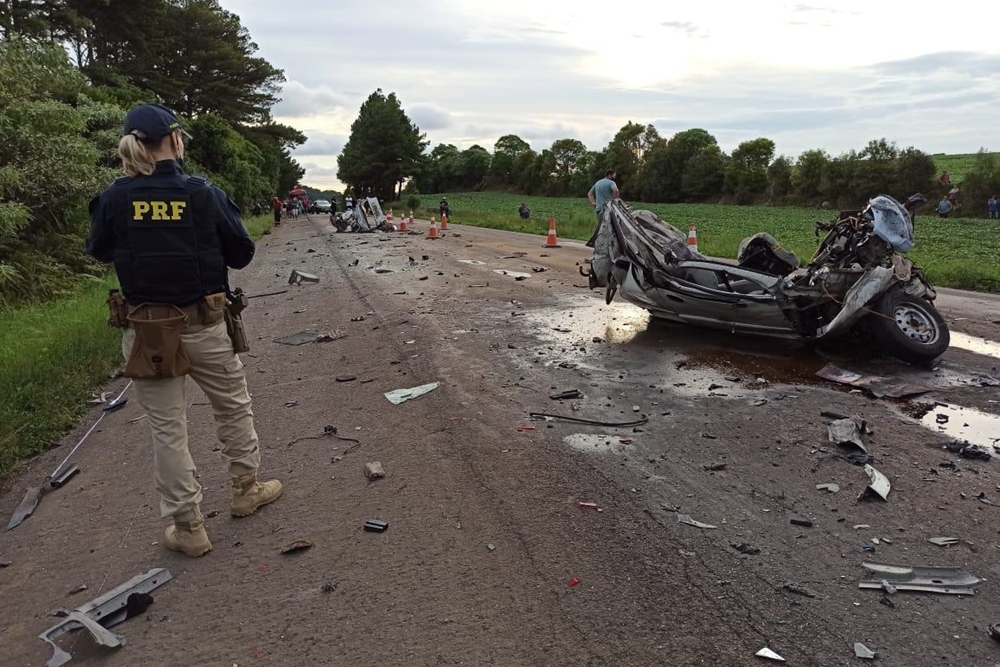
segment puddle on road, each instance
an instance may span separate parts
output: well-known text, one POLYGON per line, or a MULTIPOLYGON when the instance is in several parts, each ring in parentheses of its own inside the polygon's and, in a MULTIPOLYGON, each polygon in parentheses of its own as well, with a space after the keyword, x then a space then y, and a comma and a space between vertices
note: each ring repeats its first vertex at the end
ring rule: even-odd
POLYGON ((956 347, 973 353, 1000 359, 1000 343, 995 342, 984 338, 969 335, 964 333, 951 331, 950 334, 950 347, 956 347))
POLYGON ((531 277, 531 274, 523 272, 514 271, 499 269, 494 270, 494 272, 499 274, 513 277, 516 279, 526 279, 531 277))
MULTIPOLYGON (((967 369, 942 363, 933 369, 908 365, 890 358, 873 357, 870 346, 849 338, 812 344, 792 339, 761 336, 653 319, 645 309, 622 301, 608 305, 594 296, 580 296, 571 307, 529 311, 526 319, 556 354, 548 354, 551 363, 573 362, 592 371, 607 371, 606 365, 595 360, 607 353, 626 354, 624 371, 647 376, 659 385, 667 387, 673 385, 675 393, 703 394, 689 372, 698 368, 708 382, 737 378, 747 388, 780 385, 837 387, 815 375, 819 370, 831 362, 865 374, 914 382, 935 389, 969 385, 973 377, 967 369)), ((963 336, 984 349, 994 342, 963 336)), ((962 335, 956 335, 956 346, 966 346, 962 335)))
POLYGON ((946 407, 937 405, 921 419, 921 424, 925 427, 959 441, 964 441, 989 448, 1000 443, 1000 416, 991 414, 972 408, 950 405, 946 407), (947 421, 943 423, 938 422, 946 416, 947 421))

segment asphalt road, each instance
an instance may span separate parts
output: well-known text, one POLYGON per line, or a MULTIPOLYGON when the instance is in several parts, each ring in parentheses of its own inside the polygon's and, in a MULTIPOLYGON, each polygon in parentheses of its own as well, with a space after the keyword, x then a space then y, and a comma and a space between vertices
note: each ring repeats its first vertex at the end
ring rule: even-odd
MULTIPOLYGON (((885 667, 997 664, 998 648, 986 629, 1000 620, 997 522, 1000 500, 998 462, 964 459, 941 448, 954 436, 994 442, 1000 389, 983 385, 983 375, 997 375, 1000 299, 942 290, 940 306, 956 332, 967 334, 931 370, 908 367, 847 346, 822 349, 651 322, 644 312, 587 290, 576 269, 591 253, 578 242, 543 250, 541 237, 454 226, 437 242, 418 234, 336 235, 321 216, 284 225, 261 242, 255 262, 232 281, 256 297, 246 315, 254 349, 245 357, 267 474, 283 479, 286 496, 248 519, 227 515, 227 487, 205 398, 192 388, 189 429, 205 492, 214 552, 196 561, 163 551, 143 411, 134 401, 101 423, 74 458, 83 470, 69 485, 45 496, 34 516, 0 540, 0 600, 0 664, 44 665, 48 649, 36 636, 59 619, 50 617, 153 567, 169 567, 174 575, 145 613, 116 627, 129 644, 111 652, 82 637, 63 640, 78 665, 602 665, 751 665, 765 645, 795 665, 856 665, 853 643, 863 642, 885 667), (961 567, 983 580, 975 597, 860 590, 863 561, 961 567), (860 417, 871 428, 864 444, 893 486, 887 500, 857 500, 868 480, 861 468, 836 458, 822 411, 860 417), (814 377, 830 360, 851 370, 925 384, 931 392, 911 401, 875 399, 814 377), (613 428, 530 419, 532 410, 616 423, 649 417, 642 426, 613 428), (435 382, 438 389, 399 405, 390 404, 383 393, 435 382), (289 347, 274 340, 301 331, 331 334, 329 341, 289 347), (366 461, 382 461, 388 476, 371 483, 362 472, 366 461), (320 282, 287 285, 293 267, 318 275, 320 282), (314 543, 307 551, 282 556, 278 549, 299 538, 314 543), (360 524, 375 517, 390 522, 384 534, 363 532, 360 524), (549 395, 574 388, 582 398, 554 401, 549 395), (927 539, 956 536, 958 545, 939 548, 927 539), (328 424, 360 446, 322 434, 328 424), (937 413, 948 415, 951 434, 938 432, 937 413), (715 528, 678 524, 678 513, 715 528), (837 494, 815 487, 837 483, 837 494)), ((0 509, 6 519, 29 484, 40 482, 97 415, 2 490, 0 509)))

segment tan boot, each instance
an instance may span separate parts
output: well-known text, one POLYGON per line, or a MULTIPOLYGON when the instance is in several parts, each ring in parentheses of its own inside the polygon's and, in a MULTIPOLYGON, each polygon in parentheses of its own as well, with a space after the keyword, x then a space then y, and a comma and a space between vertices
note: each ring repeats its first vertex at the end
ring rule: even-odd
POLYGON ((282 484, 277 480, 271 480, 262 483, 258 481, 256 472, 232 478, 232 490, 231 514, 236 517, 248 516, 256 511, 260 507, 274 501, 279 498, 282 492, 282 484))
POLYGON ((176 522, 172 525, 167 527, 164 540, 164 545, 168 550, 181 552, 190 557, 197 558, 211 551, 213 547, 204 528, 204 520, 200 515, 190 522, 176 522))

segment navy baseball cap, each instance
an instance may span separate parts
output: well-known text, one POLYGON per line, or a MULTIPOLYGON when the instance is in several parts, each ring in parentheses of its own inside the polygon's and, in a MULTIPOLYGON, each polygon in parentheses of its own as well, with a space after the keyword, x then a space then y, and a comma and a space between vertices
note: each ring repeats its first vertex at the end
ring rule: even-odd
POLYGON ((135 134, 143 141, 157 141, 179 129, 188 139, 192 137, 183 130, 177 117, 171 110, 161 104, 145 103, 133 107, 126 116, 124 128, 124 135, 135 134))

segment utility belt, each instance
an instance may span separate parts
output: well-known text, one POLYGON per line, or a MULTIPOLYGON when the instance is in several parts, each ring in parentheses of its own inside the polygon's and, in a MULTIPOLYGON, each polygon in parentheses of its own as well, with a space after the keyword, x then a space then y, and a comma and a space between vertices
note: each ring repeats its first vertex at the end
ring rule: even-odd
POLYGON ((210 326, 225 321, 235 354, 250 351, 241 315, 248 302, 240 288, 229 294, 222 292, 205 296, 199 302, 183 307, 170 304, 142 303, 137 305, 128 303, 118 290, 110 290, 107 302, 109 306, 108 324, 113 327, 134 329, 135 338, 124 373, 127 377, 141 379, 182 377, 190 372, 190 363, 182 344, 181 336, 185 326, 210 326))

